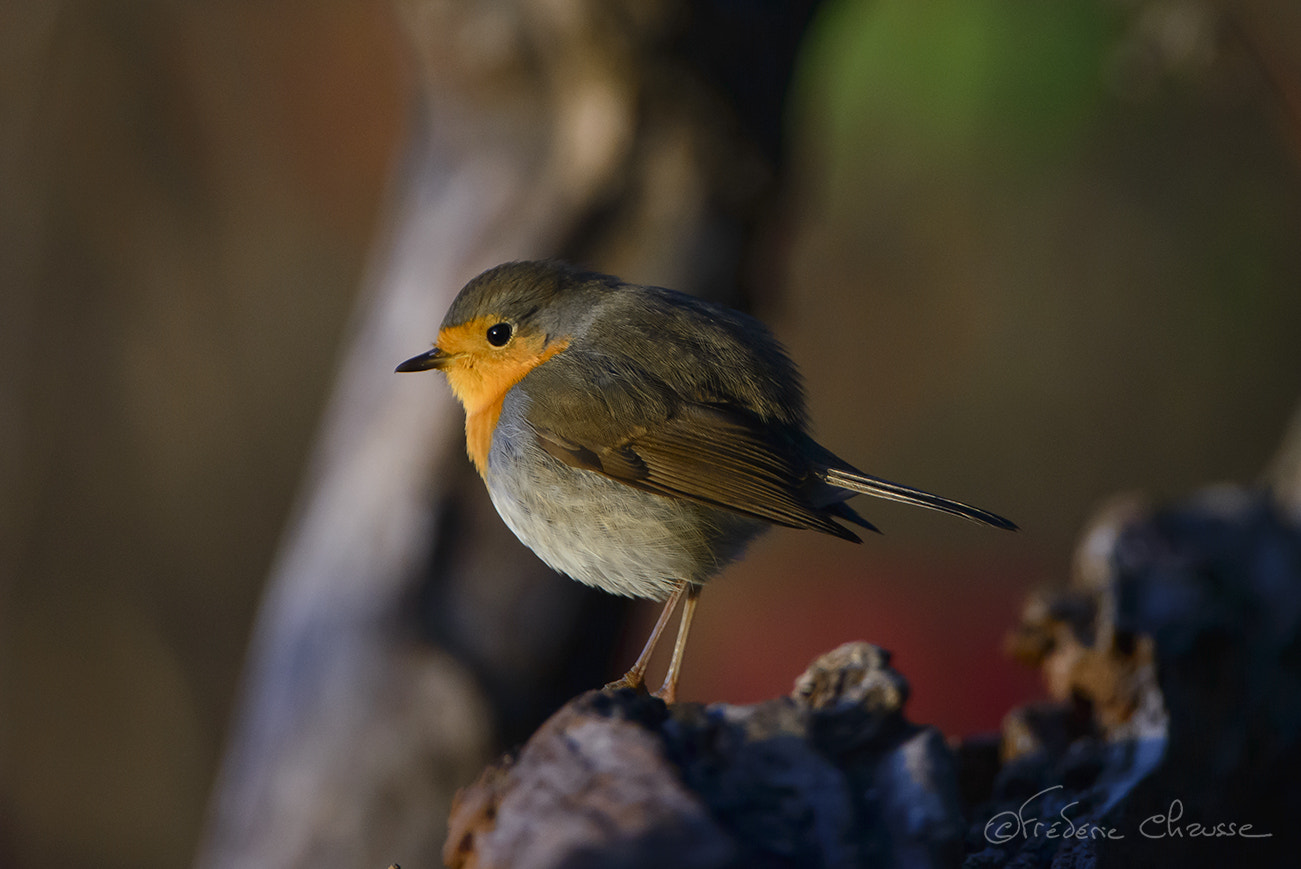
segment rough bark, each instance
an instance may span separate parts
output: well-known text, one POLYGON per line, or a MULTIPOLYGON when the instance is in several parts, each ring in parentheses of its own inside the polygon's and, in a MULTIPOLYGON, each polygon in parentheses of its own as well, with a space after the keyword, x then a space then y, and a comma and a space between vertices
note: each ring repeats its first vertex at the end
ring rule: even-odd
POLYGON ((879 648, 860 642, 840 647, 812 664, 790 696, 747 707, 687 704, 666 707, 661 701, 626 690, 583 694, 551 718, 514 757, 507 757, 458 795, 444 857, 451 867, 691 866, 696 867, 905 865, 950 866, 959 854, 963 827, 953 758, 938 731, 909 723, 901 714, 908 687, 879 648))

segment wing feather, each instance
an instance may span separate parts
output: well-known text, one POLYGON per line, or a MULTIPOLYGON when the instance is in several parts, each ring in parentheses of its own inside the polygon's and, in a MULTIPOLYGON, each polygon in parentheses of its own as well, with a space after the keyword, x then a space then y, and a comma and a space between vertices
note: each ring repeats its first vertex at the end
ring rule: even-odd
POLYGON ((680 402, 663 419, 643 422, 617 435, 580 440, 531 419, 539 444, 550 454, 572 466, 600 473, 625 484, 661 495, 686 498, 790 527, 814 529, 855 541, 859 539, 811 503, 807 494, 810 479, 808 472, 795 461, 790 448, 774 441, 758 422, 743 412, 732 408, 680 402))

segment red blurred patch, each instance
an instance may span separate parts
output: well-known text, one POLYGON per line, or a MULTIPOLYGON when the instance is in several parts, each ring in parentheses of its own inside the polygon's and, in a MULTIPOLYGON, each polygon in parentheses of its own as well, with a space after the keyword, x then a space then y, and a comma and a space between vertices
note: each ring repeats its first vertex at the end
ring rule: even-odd
MULTIPOLYGON (((933 725, 951 737, 996 730, 1007 710, 1042 694, 1037 673, 1009 660, 1002 651, 1004 637, 1016 622, 1027 590, 1045 576, 1041 564, 992 556, 905 557, 893 552, 855 550, 848 559, 808 558, 805 547, 783 541, 771 547, 765 545, 709 585, 702 597, 687 652, 679 695, 683 701, 753 703, 788 693, 795 679, 814 658, 844 642, 864 640, 892 651, 892 665, 906 677, 912 689, 906 711, 909 720, 933 725)), ((629 642, 628 661, 637 652, 659 609, 648 604, 629 642)), ((664 657, 673 640, 670 633, 656 657, 664 657)))

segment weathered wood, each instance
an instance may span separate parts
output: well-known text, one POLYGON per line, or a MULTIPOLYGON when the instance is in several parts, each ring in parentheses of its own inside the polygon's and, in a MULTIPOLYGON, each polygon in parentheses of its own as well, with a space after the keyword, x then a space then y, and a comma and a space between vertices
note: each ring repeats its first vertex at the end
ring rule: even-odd
POLYGON ((1301 842, 1294 819, 1301 813, 1301 637, 1301 528, 1286 507, 1295 498, 1291 477, 1277 477, 1272 488, 1217 487, 1179 504, 1157 510, 1131 497, 1107 507, 1083 539, 1071 585, 1032 599, 1012 646, 1016 652, 1041 668, 1054 701, 1012 711, 1004 725, 1002 762, 972 812, 967 866, 1064 865, 1294 866, 1301 842))
POLYGON ((842 646, 812 664, 790 696, 751 706, 681 704, 666 708, 661 701, 626 690, 583 694, 552 717, 518 753, 486 771, 476 783, 459 793, 444 857, 452 867, 667 866, 719 867, 762 866, 952 865, 959 854, 963 828, 953 759, 938 731, 909 723, 902 714, 907 684, 888 664, 888 653, 864 643, 842 646))

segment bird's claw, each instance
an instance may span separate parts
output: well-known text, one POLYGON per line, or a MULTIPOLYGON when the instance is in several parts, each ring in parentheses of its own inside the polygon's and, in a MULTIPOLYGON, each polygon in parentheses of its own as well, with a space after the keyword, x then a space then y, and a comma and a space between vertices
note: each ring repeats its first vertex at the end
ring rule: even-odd
POLYGON ((631 689, 639 693, 647 693, 646 687, 643 679, 637 677, 631 673, 625 675, 619 679, 611 682, 603 686, 603 691, 612 691, 622 689, 631 689))
POLYGON ((667 705, 673 705, 676 701, 676 686, 670 685, 666 682, 661 688, 656 691, 651 693, 651 696, 661 700, 667 705))

